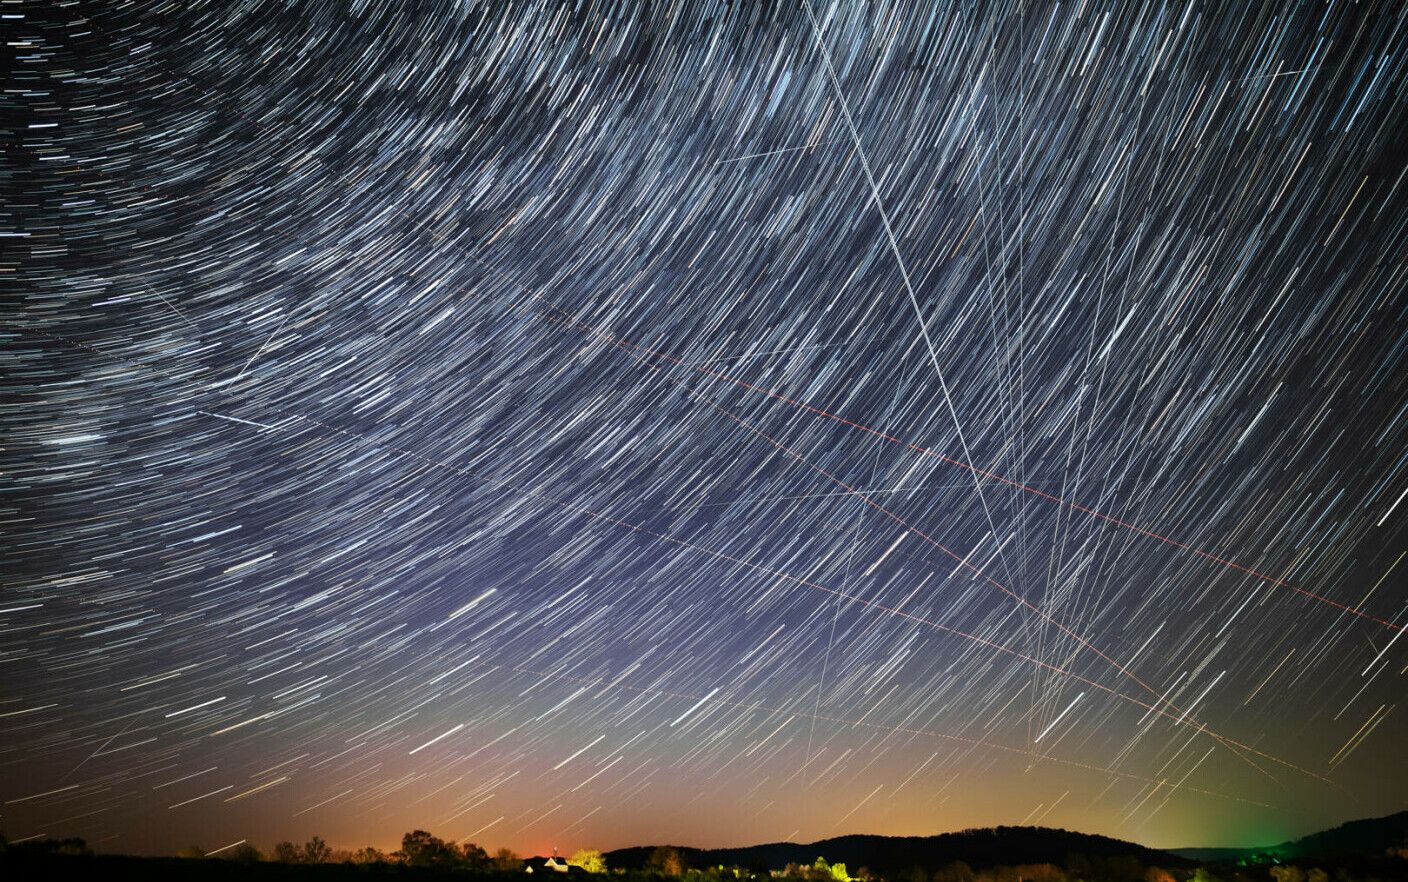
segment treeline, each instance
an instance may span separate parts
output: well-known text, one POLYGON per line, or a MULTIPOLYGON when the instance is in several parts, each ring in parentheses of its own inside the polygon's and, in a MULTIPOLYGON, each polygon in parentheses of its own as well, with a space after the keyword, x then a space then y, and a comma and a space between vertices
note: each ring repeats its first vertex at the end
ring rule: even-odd
POLYGON ((242 874, 240 878, 269 877, 271 871, 284 880, 314 873, 327 879, 343 879, 347 873, 399 876, 412 872, 432 877, 521 875, 528 869, 539 875, 609 874, 621 882, 930 882, 1389 882, 1408 878, 1408 861, 1397 853, 1342 862, 1329 869, 1300 863, 1244 866, 1214 865, 1168 868, 1147 864, 1128 856, 1091 857, 1070 852, 1061 863, 1030 863, 976 868, 963 861, 953 861, 933 870, 918 866, 882 876, 862 866, 852 871, 843 863, 830 863, 821 856, 810 864, 790 863, 780 870, 760 865, 690 867, 682 850, 667 845, 653 849, 644 863, 633 869, 610 868, 600 851, 583 849, 566 858, 523 858, 505 847, 491 854, 478 844, 449 842, 420 829, 403 835, 400 848, 387 853, 371 846, 356 850, 334 849, 318 835, 301 844, 278 842, 267 854, 246 841, 207 853, 196 846, 180 850, 175 859, 94 855, 82 839, 38 839, 9 844, 0 835, 0 879, 8 875, 4 866, 33 868, 50 862, 82 860, 98 865, 84 877, 120 879, 231 878, 230 873, 242 874))
MULTIPOLYGON (((207 853, 194 845, 176 853, 181 858, 220 858, 248 863, 264 861, 297 865, 332 864, 393 865, 473 872, 522 872, 525 868, 525 859, 509 848, 500 848, 491 854, 476 843, 447 841, 422 830, 416 830, 403 835, 400 849, 389 852, 370 846, 354 850, 332 848, 320 836, 314 836, 304 844, 280 841, 266 854, 249 842, 207 853)), ((582 872, 606 873, 606 862, 599 851, 584 849, 561 861, 582 872)))
MULTIPOLYGON (((1380 875, 1381 862, 1373 862, 1367 871, 1362 867, 1340 866, 1329 869, 1291 865, 1202 866, 1189 869, 1146 865, 1134 858, 1124 857, 1087 858, 1084 854, 1067 855, 1064 866, 1048 863, 1004 865, 975 869, 963 861, 956 861, 930 872, 917 866, 888 882, 1389 882, 1408 879, 1408 867, 1392 868, 1387 875, 1380 875)), ((825 882, 817 874, 800 877, 810 882, 825 882)))
MULTIPOLYGON (((471 842, 457 844, 440 838, 421 829, 404 834, 400 849, 388 853, 371 846, 352 851, 331 848, 317 835, 301 846, 288 841, 277 842, 269 856, 270 860, 290 864, 344 863, 361 864, 399 864, 418 867, 435 867, 476 871, 521 871, 524 865, 524 859, 510 849, 500 848, 491 855, 483 847, 471 842)), ((590 854, 584 852, 581 860, 590 860, 590 854)))
MULTIPOLYGON (((844 863, 830 863, 820 856, 811 864, 790 863, 781 870, 731 868, 722 866, 705 870, 685 870, 674 875, 683 876, 683 882, 717 882, 761 876, 774 882, 1182 882, 1193 878, 1190 874, 1142 864, 1135 858, 1090 858, 1073 853, 1067 857, 1066 866, 1047 863, 1000 865, 978 869, 963 861, 954 861, 931 871, 917 865, 897 874, 882 877, 863 865, 852 872, 844 863)), ((1224 882, 1209 876, 1202 876, 1196 882, 1224 882)))

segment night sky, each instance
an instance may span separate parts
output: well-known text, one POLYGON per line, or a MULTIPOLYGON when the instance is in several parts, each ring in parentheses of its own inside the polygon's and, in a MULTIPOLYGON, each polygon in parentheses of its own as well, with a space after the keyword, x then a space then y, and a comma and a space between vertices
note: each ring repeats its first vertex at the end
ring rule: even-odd
POLYGON ((526 853, 665 842, 705 846, 1024 823, 1083 829, 1161 846, 1262 844, 1406 806, 1408 575, 1408 6, 1389 2, 864 4, 860 3, 5 3, 0 301, 0 827, 9 838, 83 836, 100 851, 152 852, 321 835, 337 846, 393 846, 412 827, 526 853))

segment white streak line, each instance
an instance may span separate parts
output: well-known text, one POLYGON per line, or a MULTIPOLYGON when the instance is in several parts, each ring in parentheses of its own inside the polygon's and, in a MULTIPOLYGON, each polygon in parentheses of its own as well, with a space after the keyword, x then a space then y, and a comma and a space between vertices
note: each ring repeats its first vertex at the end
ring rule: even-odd
MULTIPOLYGON (((878 187, 850 112, 829 54, 825 48, 810 0, 802 0, 808 13, 818 51, 825 63, 828 75, 851 136, 891 250, 901 274, 907 294, 917 318, 920 330, 937 377, 966 462, 977 463, 968 447, 958 415, 942 372, 932 340, 905 263, 900 252, 887 211, 884 207, 878 187)), ((994 535, 999 535, 984 495, 980 478, 974 470, 970 472, 990 529, 994 535)), ((1004 555, 998 552, 1009 584, 1016 584, 1004 555)))
POLYGON ((447 621, 452 620, 471 610, 480 603, 495 593, 496 589, 490 588, 463 606, 453 612, 447 617, 447 621))
POLYGON ((414 749, 409 752, 409 755, 413 755, 418 752, 459 731, 464 728, 464 724, 457 724, 456 726, 414 749))
POLYGON ((200 414, 233 422, 256 427, 265 430, 274 430, 274 426, 243 419, 197 410, 196 412, 200 414))
POLYGON ((172 805, 167 808, 174 809, 214 795, 232 789, 233 785, 229 785, 210 792, 172 805))
POLYGON ((185 714, 199 709, 205 707, 224 701, 227 697, 221 696, 181 710, 166 714, 165 718, 170 718, 185 714))
POLYGON ((683 714, 670 724, 672 728, 677 725, 696 711, 700 707, 710 700, 720 689, 716 687, 683 714))
POLYGON ((554 771, 558 770, 576 758, 606 737, 603 734, 562 761, 553 767, 554 771))
POLYGON ((1082 692, 1044 729, 1034 740, 1034 742, 1040 742, 1044 736, 1050 732, 1059 722, 1076 704, 1086 694, 1082 692))
POLYGON ((1403 492, 1377 523, 1376 526, 1382 526, 1387 519, 1408 494, 1408 487, 1405 487, 1403 492))

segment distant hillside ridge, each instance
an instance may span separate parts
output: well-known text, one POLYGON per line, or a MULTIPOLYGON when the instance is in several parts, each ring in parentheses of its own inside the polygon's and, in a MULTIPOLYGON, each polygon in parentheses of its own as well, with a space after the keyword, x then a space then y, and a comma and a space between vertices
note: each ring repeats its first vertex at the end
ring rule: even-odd
POLYGON ((1381 855, 1391 847, 1408 847, 1408 811, 1402 811, 1388 816, 1351 821, 1331 829, 1312 834, 1277 846, 1275 850, 1278 854, 1284 853, 1292 857, 1310 857, 1367 854, 1381 855))
POLYGON ((1408 810, 1382 817, 1356 820, 1322 831, 1276 845, 1242 849, 1228 848, 1188 848, 1170 849, 1171 853, 1194 860, 1209 861, 1232 861, 1265 853, 1281 859, 1299 859, 1354 856, 1383 856, 1390 848, 1408 848, 1408 810))
MULTIPOLYGON (((718 865, 781 869, 790 863, 810 864, 821 856, 831 863, 844 863, 852 873, 862 867, 892 878, 917 866, 930 871, 961 860, 978 869, 995 866, 1045 863, 1064 864, 1068 855, 1075 853, 1091 858, 1131 857, 1143 863, 1168 867, 1184 867, 1192 864, 1187 858, 1118 839, 1051 828, 999 826, 921 837, 899 837, 876 835, 847 835, 805 844, 782 842, 735 848, 705 849, 675 846, 688 866, 699 868, 718 865)), ((644 868, 656 846, 639 846, 610 851, 605 856, 609 867, 625 869, 644 868)))

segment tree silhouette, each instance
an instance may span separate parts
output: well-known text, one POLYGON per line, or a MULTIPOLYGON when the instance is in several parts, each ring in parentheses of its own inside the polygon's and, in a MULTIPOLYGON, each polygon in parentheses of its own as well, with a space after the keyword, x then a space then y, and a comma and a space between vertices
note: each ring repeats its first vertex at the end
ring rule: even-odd
POLYGON ((671 846, 659 846, 652 852, 648 864, 649 869, 662 875, 677 877, 683 875, 686 868, 685 861, 677 849, 671 846))
POLYGON ((367 846, 352 853, 351 862, 359 864, 372 864, 389 863, 388 855, 375 847, 367 846))
POLYGON ((472 842, 467 842, 460 845, 462 858, 469 869, 478 870, 483 870, 489 865, 490 859, 485 849, 472 842))
POLYGON ((304 845, 302 852, 303 862, 311 864, 328 863, 331 857, 332 850, 322 838, 315 835, 304 845))
POLYGON ((503 871, 516 871, 522 868, 522 861, 521 857, 510 849, 506 848, 500 848, 495 853, 492 859, 492 862, 495 869, 503 871))
POLYGON ((457 865, 460 861, 460 851, 453 845, 421 829, 404 834, 399 855, 408 866, 433 867, 448 867, 457 865))

